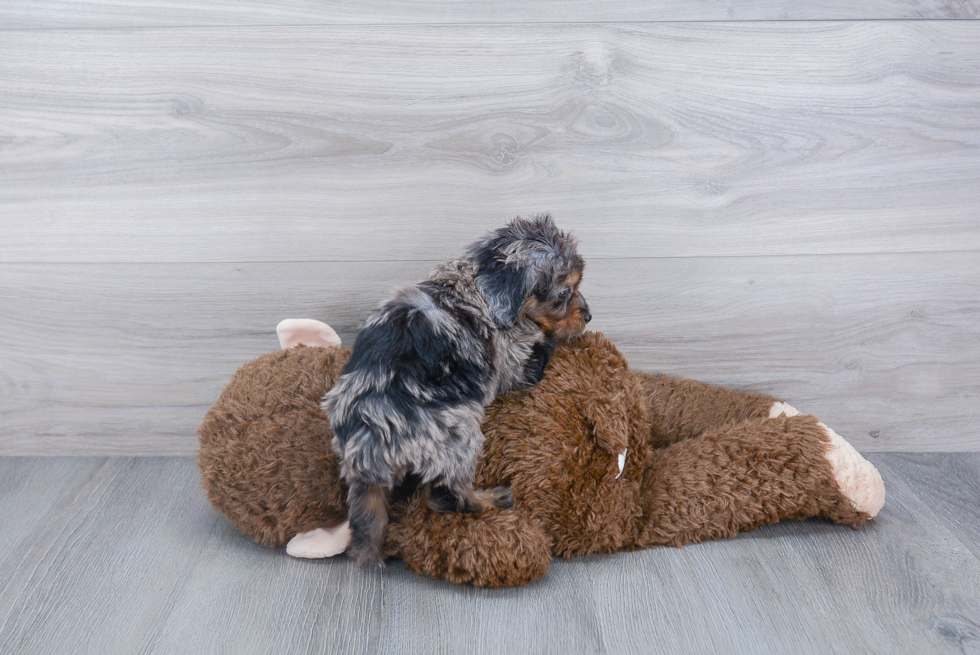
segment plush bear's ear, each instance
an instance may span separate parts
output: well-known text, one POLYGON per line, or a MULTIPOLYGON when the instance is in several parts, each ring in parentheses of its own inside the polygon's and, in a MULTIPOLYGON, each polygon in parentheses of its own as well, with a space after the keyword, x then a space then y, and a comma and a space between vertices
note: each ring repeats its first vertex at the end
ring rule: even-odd
POLYGON ((610 454, 618 455, 624 452, 629 444, 629 437, 631 426, 630 417, 626 407, 622 404, 601 395, 588 398, 582 406, 582 411, 586 418, 592 426, 594 436, 599 445, 610 454))
POLYGON ((312 319, 285 319, 278 324, 276 329, 280 342, 281 348, 286 349, 300 345, 329 347, 340 347, 341 339, 333 329, 325 323, 312 319))

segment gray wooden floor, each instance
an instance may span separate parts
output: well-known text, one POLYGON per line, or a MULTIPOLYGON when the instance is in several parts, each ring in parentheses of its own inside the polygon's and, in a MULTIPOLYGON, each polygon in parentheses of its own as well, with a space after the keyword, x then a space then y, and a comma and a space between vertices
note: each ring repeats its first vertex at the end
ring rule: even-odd
POLYGON ((557 561, 544 579, 522 589, 478 590, 413 576, 395 562, 381 575, 359 571, 346 559, 301 561, 253 544, 210 509, 199 487, 195 462, 187 458, 0 458, 0 652, 5 653, 508 653, 977 653, 980 641, 980 453, 887 454, 870 456, 883 473, 889 497, 877 523, 857 531, 818 521, 782 523, 729 540, 688 547, 557 561))

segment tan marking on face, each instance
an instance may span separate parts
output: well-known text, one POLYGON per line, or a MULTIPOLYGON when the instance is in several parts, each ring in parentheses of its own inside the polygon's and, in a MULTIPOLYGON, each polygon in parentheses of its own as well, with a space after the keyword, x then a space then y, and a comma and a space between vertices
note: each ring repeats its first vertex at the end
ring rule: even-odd
POLYGON ((537 324, 549 338, 559 341, 570 339, 583 333, 586 325, 584 319, 585 313, 583 304, 577 297, 570 302, 566 311, 556 310, 550 301, 542 303, 533 297, 525 303, 522 309, 525 315, 537 324))
POLYGON ((585 313, 579 304, 573 303, 568 314, 553 323, 551 332, 548 336, 557 341, 563 341, 581 335, 585 330, 586 323, 584 319, 585 313))
POLYGON ((536 323, 545 333, 550 335, 552 329, 552 317, 545 304, 541 303, 536 297, 533 296, 527 300, 522 308, 522 313, 536 323))

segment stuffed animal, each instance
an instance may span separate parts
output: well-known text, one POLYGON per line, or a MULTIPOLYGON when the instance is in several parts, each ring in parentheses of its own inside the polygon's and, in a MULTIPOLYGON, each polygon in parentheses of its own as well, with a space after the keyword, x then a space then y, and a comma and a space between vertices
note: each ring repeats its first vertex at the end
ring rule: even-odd
MULTIPOLYGON (((884 487, 878 471, 841 437, 817 419, 769 396, 714 387, 691 380, 633 371, 613 344, 598 333, 588 333, 557 349, 542 381, 531 389, 502 396, 487 409, 484 431, 487 437, 475 480, 478 486, 510 485, 515 508, 470 514, 432 512, 416 495, 393 499, 384 555, 401 558, 407 570, 458 583, 495 587, 526 584, 546 573, 551 558, 675 546, 728 537, 778 520, 817 517, 856 527, 874 518, 884 502, 884 487)), ((258 358, 238 370, 201 425, 199 462, 208 499, 233 525, 267 547, 287 546, 287 553, 300 557, 328 557, 342 553, 349 543, 344 488, 332 448, 329 422, 319 407, 322 396, 337 380, 349 355, 332 329, 314 320, 289 320, 277 327, 283 349, 258 358)))

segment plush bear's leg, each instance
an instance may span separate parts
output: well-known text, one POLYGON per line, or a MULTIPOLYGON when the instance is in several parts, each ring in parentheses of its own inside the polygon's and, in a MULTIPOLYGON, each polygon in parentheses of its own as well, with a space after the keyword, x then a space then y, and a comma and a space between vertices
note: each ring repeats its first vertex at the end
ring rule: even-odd
POLYGON ((644 391, 650 430, 650 444, 655 448, 660 448, 685 439, 695 437, 709 430, 751 419, 769 417, 772 406, 779 401, 770 396, 718 387, 683 378, 637 372, 644 391))
POLYGON ((653 452, 653 463, 645 474, 643 498, 644 513, 637 548, 659 545, 677 546, 706 540, 724 538, 783 519, 819 516, 856 527, 875 517, 883 502, 884 490, 879 473, 847 443, 812 416, 801 416, 757 419, 715 430, 653 452))
POLYGON ((526 584, 544 575, 549 567, 551 541, 541 524, 524 512, 493 509, 477 514, 435 512, 429 509, 421 498, 416 495, 389 525, 385 554, 400 557, 407 570, 460 584, 469 584, 481 587, 506 587, 526 584))
POLYGON ((311 531, 297 534, 287 543, 286 550, 288 555, 299 558, 326 558, 341 554, 347 550, 351 540, 351 533, 348 520, 332 528, 317 528, 311 531))
MULTIPOLYGON (((869 462, 850 444, 834 431, 823 423, 818 422, 830 440, 830 448, 828 458, 834 471, 834 476, 839 488, 851 501, 856 509, 869 513, 873 518, 884 504, 884 486, 877 469, 869 462)), ((770 411, 770 418, 783 416, 791 417, 801 415, 797 409, 785 402, 775 402, 770 411)))

